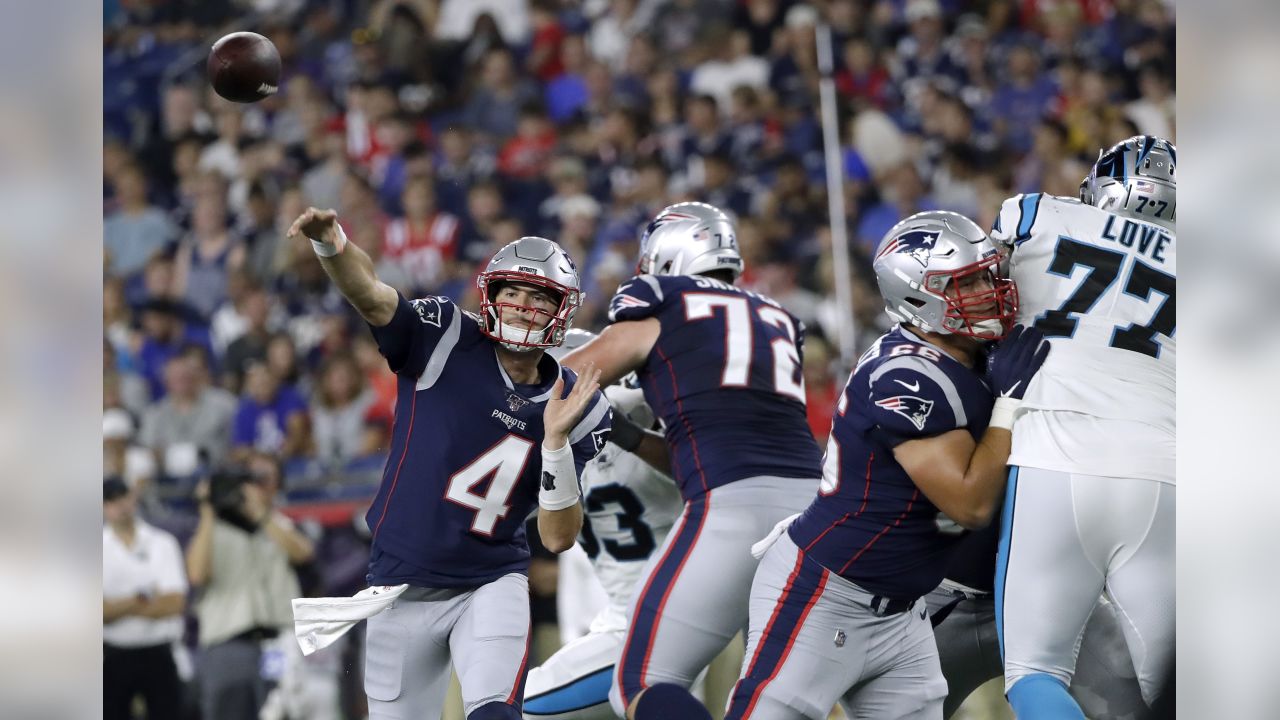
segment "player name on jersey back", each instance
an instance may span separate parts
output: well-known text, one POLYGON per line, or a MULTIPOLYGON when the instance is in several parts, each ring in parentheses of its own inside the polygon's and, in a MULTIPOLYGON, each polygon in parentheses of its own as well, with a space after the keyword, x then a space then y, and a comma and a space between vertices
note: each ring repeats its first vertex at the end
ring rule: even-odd
POLYGON ((991 235, 1010 250, 1009 273, 1019 287, 1018 323, 1039 327, 1053 343, 1053 351, 1029 387, 1014 431, 1012 463, 1072 472, 1173 481, 1173 439, 1175 434, 1176 338, 1176 233, 1169 228, 1125 217, 1067 198, 1035 194, 1006 199, 991 235))

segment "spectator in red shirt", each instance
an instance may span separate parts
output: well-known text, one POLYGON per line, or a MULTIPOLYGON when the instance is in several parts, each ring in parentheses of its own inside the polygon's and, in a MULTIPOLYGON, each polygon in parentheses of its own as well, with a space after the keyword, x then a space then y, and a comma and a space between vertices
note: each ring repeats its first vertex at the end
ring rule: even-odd
POLYGON ((841 94, 852 100, 865 102, 883 110, 887 105, 889 86, 889 74, 877 57, 874 48, 865 38, 855 37, 846 42, 843 48, 844 67, 838 72, 835 79, 837 88, 841 94))
POLYGON ((387 222, 383 245, 383 260, 397 265, 407 275, 411 289, 430 291, 438 287, 451 274, 451 266, 456 255, 460 226, 458 218, 451 214, 437 210, 434 186, 429 178, 419 176, 409 179, 401 195, 404 215, 387 222))
POLYGON ((803 371, 805 382, 807 417, 811 431, 821 447, 825 445, 830 431, 833 414, 841 389, 832 373, 830 345, 819 335, 811 335, 806 338, 803 365, 803 371))
POLYGON ((546 82, 558 77, 564 70, 561 54, 561 46, 566 34, 556 15, 556 4, 551 0, 534 0, 530 5, 530 15, 533 33, 530 53, 526 61, 526 67, 539 81, 546 82))
POLYGON ((500 174, 510 179, 529 180, 538 178, 544 175, 557 141, 555 129, 542 108, 535 103, 530 103, 521 109, 516 134, 503 145, 498 157, 498 169, 500 174))

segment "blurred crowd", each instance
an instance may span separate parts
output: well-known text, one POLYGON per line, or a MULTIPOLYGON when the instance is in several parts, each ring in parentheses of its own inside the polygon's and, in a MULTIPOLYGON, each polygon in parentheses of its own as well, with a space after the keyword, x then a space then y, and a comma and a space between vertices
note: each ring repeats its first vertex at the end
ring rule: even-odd
MULTIPOLYGON (((522 235, 548 236, 566 248, 583 273, 586 302, 575 325, 599 331, 611 292, 632 273, 642 228, 662 206, 684 200, 708 201, 734 214, 746 269, 742 284, 776 298, 806 323, 805 371, 813 432, 824 441, 844 369, 833 348, 837 323, 814 26, 830 26, 858 349, 886 327, 868 253, 897 220, 923 209, 957 210, 989 228, 1002 199, 1020 191, 1072 195, 1101 148, 1138 132, 1174 139, 1174 9, 1166 0, 106 0, 104 4, 104 458, 106 474, 125 480, 149 517, 186 539, 197 530, 192 493, 207 468, 228 460, 277 462, 285 507, 346 502, 342 512, 308 516, 320 556, 359 511, 376 486, 392 418, 395 385, 367 330, 328 282, 308 243, 285 240, 283 231, 308 205, 335 209, 348 236, 374 258, 379 277, 410 297, 440 293, 477 309, 474 276, 495 250, 522 235), (270 37, 284 60, 280 93, 251 106, 219 99, 203 79, 206 50, 217 36, 250 29, 270 37)), ((359 561, 352 571, 313 584, 332 595, 362 582, 359 561)))

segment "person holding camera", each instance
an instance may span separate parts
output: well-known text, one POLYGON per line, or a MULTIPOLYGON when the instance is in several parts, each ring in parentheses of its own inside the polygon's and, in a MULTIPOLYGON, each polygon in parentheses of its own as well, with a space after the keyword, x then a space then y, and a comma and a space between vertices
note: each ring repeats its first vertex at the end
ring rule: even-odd
POLYGON ((311 560, 314 550, 312 542, 272 505, 280 483, 280 465, 268 455, 251 455, 246 465, 220 469, 195 489, 199 506, 199 524, 186 552, 188 579, 200 591, 196 604, 201 654, 201 704, 204 717, 226 720, 255 720, 271 686, 282 671, 283 656, 274 639, 292 624, 291 598, 301 594, 294 568, 311 560))

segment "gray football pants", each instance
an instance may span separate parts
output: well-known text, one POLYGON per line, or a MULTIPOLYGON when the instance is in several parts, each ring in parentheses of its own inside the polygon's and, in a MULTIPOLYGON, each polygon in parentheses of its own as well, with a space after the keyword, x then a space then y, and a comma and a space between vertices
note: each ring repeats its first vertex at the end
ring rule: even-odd
POLYGON ((817 491, 818 479, 754 477, 719 487, 686 503, 684 513, 670 531, 660 549, 652 555, 628 611, 629 628, 610 690, 610 703, 619 717, 642 690, 657 683, 670 683, 689 688, 700 673, 748 623, 748 597, 758 562, 751 554, 751 546, 769 534, 777 522, 806 508, 817 491))
POLYGON ((459 679, 465 713, 492 702, 505 702, 520 711, 529 646, 530 624, 527 576, 514 572, 473 590, 410 588, 387 609, 369 619, 366 638, 365 681, 370 720, 439 720, 449 683, 451 663, 459 679))
POLYGON ((941 720, 946 688, 924 599, 918 599, 907 611, 880 615, 870 607, 873 595, 803 555, 785 532, 763 557, 750 594, 750 624, 743 670, 732 695, 725 720, 824 720, 838 700, 851 718, 882 720, 941 720))

